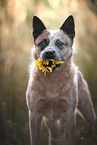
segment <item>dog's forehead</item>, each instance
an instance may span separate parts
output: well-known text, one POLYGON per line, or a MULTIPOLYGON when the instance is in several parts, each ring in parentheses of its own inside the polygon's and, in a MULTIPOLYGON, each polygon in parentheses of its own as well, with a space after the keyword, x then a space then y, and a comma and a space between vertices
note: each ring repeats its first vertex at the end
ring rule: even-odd
POLYGON ((36 45, 42 41, 43 39, 47 39, 48 42, 54 42, 58 39, 60 39, 64 41, 70 41, 70 39, 67 34, 65 34, 62 30, 58 29, 60 30, 46 30, 48 29, 44 30, 40 36, 36 39, 35 43, 36 45))
POLYGON ((71 43, 71 40, 68 35, 63 32, 63 31, 59 29, 60 30, 48 30, 49 34, 48 37, 50 41, 50 42, 54 42, 58 39, 63 41, 66 42, 64 41, 71 43))
POLYGON ((49 36, 48 36, 50 40, 53 40, 59 38, 64 37, 64 32, 63 31, 59 29, 60 30, 48 30, 49 32, 49 36))

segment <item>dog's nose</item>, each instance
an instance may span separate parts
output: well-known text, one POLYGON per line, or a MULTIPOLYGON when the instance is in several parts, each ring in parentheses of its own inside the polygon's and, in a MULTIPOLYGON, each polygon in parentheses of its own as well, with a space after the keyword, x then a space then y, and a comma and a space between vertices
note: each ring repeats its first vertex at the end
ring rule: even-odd
POLYGON ((48 51, 46 52, 46 56, 51 57, 54 55, 55 51, 53 49, 52 51, 48 51))
POLYGON ((55 51, 53 50, 48 50, 50 51, 46 51, 43 57, 46 59, 54 59, 55 55, 55 51))

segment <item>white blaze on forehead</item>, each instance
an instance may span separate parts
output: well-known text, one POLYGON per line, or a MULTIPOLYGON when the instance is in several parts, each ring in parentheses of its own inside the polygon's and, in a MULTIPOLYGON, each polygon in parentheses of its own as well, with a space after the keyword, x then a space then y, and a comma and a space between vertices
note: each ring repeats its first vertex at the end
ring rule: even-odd
POLYGON ((67 34, 65 34, 62 30, 58 29, 60 30, 48 30, 49 32, 49 37, 48 35, 50 42, 51 42, 55 40, 59 39, 65 42, 71 43, 71 39, 69 38, 67 34))
POLYGON ((51 36, 52 36, 60 30, 48 30, 51 36))
POLYGON ((54 38, 58 36, 59 32, 59 30, 48 30, 49 32, 49 38, 51 41, 53 37, 54 38))

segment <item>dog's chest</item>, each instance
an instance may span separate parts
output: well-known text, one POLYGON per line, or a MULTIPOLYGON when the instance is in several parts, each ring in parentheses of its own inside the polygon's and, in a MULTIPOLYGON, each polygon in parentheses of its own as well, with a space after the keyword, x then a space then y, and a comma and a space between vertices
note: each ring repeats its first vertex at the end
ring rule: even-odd
POLYGON ((36 112, 40 113, 47 118, 53 119, 54 118, 58 119, 62 117, 62 114, 64 117, 64 115, 68 110, 70 106, 70 98, 68 94, 70 94, 70 88, 71 84, 69 78, 70 77, 65 77, 65 79, 58 79, 60 77, 55 78, 57 79, 49 79, 50 78, 42 80, 41 80, 38 86, 38 90, 37 91, 39 95, 36 95, 40 97, 38 98, 37 96, 37 100, 35 104, 35 108, 36 112))
POLYGON ((54 118, 58 119, 61 118, 62 115, 68 110, 69 106, 69 104, 67 100, 63 98, 59 99, 49 99, 51 100, 41 98, 41 99, 38 100, 36 104, 36 110, 39 114, 40 113, 47 118, 53 119, 54 118))
POLYGON ((39 83, 40 85, 39 91, 40 89, 42 93, 42 95, 43 93, 45 97, 50 98, 54 98, 61 97, 63 93, 65 96, 63 97, 65 97, 67 92, 68 92, 71 85, 71 79, 70 81, 69 76, 68 74, 65 78, 65 80, 63 76, 62 79, 60 76, 52 77, 53 78, 48 77, 44 79, 39 83))

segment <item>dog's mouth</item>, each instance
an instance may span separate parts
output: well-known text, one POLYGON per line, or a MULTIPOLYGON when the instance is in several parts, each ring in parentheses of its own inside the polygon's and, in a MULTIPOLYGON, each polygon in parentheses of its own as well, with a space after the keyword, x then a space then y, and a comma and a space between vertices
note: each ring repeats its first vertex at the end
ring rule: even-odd
POLYGON ((52 72, 61 66, 63 62, 61 60, 60 62, 58 61, 56 62, 55 60, 55 62, 51 60, 47 60, 49 61, 48 64, 45 65, 43 62, 44 67, 47 67, 47 71, 50 72, 51 72, 49 68, 53 69, 52 70, 52 72), (60 63, 60 64, 59 65, 59 63, 60 63))
POLYGON ((44 60, 39 59, 35 61, 35 65, 36 64, 38 69, 42 71, 44 74, 45 77, 46 73, 47 72, 53 72, 54 71, 62 65, 62 63, 65 63, 63 61, 59 60, 54 60, 52 59, 44 60))

